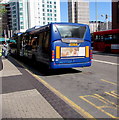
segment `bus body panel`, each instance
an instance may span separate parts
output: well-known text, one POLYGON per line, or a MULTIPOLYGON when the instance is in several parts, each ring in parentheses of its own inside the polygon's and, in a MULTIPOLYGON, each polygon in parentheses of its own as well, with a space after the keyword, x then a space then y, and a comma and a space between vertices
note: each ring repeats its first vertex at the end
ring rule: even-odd
POLYGON ((91 66, 92 63, 90 62, 92 61, 85 63, 79 63, 65 64, 56 64, 53 62, 51 62, 50 67, 52 69, 66 68, 70 68, 79 67, 87 67, 91 66))

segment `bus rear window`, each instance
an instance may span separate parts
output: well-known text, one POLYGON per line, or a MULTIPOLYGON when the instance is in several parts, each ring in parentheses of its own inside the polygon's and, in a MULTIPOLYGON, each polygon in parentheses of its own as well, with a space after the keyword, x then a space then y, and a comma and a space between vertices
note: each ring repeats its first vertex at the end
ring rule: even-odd
POLYGON ((61 37, 64 38, 83 38, 85 34, 86 30, 86 26, 82 26, 68 25, 56 25, 57 28, 60 33, 61 37))

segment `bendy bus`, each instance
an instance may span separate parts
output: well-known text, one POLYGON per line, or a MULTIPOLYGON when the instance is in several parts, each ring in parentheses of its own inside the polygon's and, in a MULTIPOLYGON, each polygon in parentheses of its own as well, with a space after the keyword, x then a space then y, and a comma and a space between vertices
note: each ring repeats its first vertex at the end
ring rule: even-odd
POLYGON ((21 45, 19 46, 22 46, 20 50, 20 55, 24 56, 31 59, 35 62, 42 62, 48 65, 50 69, 65 68, 82 67, 86 67, 91 66, 91 56, 92 58, 91 42, 90 31, 88 25, 83 24, 71 23, 51 23, 47 25, 40 27, 36 29, 27 30, 22 36, 22 38, 20 42, 21 45))

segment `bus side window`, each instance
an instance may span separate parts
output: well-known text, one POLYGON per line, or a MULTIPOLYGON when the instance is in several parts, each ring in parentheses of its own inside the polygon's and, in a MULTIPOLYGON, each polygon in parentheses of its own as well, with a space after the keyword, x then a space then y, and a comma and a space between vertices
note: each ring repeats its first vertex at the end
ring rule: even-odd
POLYGON ((42 33, 39 34, 39 39, 38 44, 41 48, 42 46, 44 34, 42 33))
POLYGON ((104 41, 104 36, 99 36, 101 37, 100 41, 104 41))
POLYGON ((97 34, 95 40, 98 41, 99 40, 99 36, 97 34))
POLYGON ((48 49, 48 32, 47 31, 45 32, 44 33, 43 46, 43 51, 46 53, 48 49))
POLYGON ((49 39, 50 37, 49 30, 46 35, 45 42, 45 49, 47 53, 49 49, 49 39))

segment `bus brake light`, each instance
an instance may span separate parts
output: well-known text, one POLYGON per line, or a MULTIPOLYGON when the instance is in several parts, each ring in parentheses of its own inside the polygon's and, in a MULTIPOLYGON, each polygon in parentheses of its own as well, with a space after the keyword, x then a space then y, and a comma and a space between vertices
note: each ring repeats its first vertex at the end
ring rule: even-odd
POLYGON ((90 59, 93 59, 92 52, 92 50, 90 50, 90 59))

